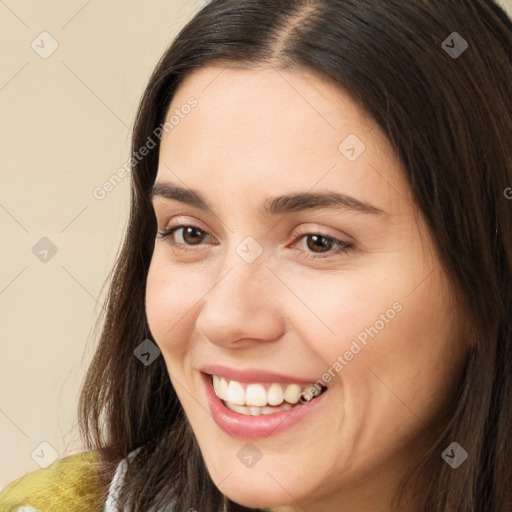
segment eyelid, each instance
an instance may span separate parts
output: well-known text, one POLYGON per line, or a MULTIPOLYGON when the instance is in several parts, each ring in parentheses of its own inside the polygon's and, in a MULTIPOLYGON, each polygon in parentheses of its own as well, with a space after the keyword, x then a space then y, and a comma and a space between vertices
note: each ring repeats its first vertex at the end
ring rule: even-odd
POLYGON ((327 238, 336 239, 342 241, 346 243, 355 245, 356 241, 354 237, 350 236, 348 233, 337 230, 334 230, 334 228, 320 227, 311 226, 311 224, 319 224, 317 223, 302 223, 299 228, 293 229, 293 235, 296 236, 306 234, 320 234, 327 238), (336 231, 338 233, 332 233, 332 231, 336 231))
MULTIPOLYGON (((202 227, 201 221, 189 215, 181 214, 177 214, 163 224, 164 227, 161 231, 165 232, 177 226, 182 227, 195 227, 206 233, 211 236, 213 236, 208 228, 202 227)), ((161 224, 158 221, 157 224, 161 224)))
MULTIPOLYGON (((188 215, 177 213, 179 214, 173 216, 171 220, 167 221, 161 231, 164 232, 168 231, 172 228, 177 226, 184 227, 196 227, 210 236, 215 237, 210 231, 209 228, 201 227, 202 223, 197 219, 188 215), (183 217, 191 219, 190 221, 183 219, 183 217)), ((321 234, 327 238, 339 239, 343 238, 346 243, 356 243, 355 239, 351 236, 344 232, 340 234, 332 234, 328 232, 330 228, 326 228, 322 227, 320 228, 312 226, 308 228, 308 224, 319 224, 310 222, 311 223, 301 223, 301 227, 300 234, 321 234)), ((299 233, 294 227, 293 233, 296 237, 299 233)))

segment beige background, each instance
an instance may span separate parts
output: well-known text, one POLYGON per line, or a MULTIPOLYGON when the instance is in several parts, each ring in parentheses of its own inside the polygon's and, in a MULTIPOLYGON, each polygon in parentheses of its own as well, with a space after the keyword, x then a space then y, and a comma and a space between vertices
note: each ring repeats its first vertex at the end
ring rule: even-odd
POLYGON ((119 247, 128 211, 129 183, 127 178, 101 201, 93 198, 92 189, 103 184, 129 157, 129 137, 138 100, 156 62, 177 32, 202 4, 199 0, 131 1, 93 0, 68 1, 0 0, 0 242, 2 250, 0 275, 0 489, 22 474, 35 470, 55 456, 45 444, 31 455, 41 442, 48 442, 61 457, 81 449, 75 420, 79 386, 92 353, 92 329, 106 290, 102 287, 119 247), (32 252, 32 247, 44 236, 57 247, 57 253, 44 264, 32 252), (45 30, 58 42, 58 49, 45 60, 30 47, 35 38, 39 51, 51 49, 49 36, 38 37, 45 30))
MULTIPOLYGON (((81 449, 76 422, 76 410, 79 387, 93 349, 92 329, 106 291, 103 285, 115 258, 125 226, 129 197, 128 177, 100 201, 93 196, 93 189, 103 184, 129 158, 129 137, 137 104, 150 73, 157 61, 176 33, 204 2, 200 0, 154 0, 150 2, 121 0, 40 1, 0 0, 0 159, 0 238, 2 259, 0 269, 0 490, 17 477, 81 449), (41 241, 43 237, 48 238, 57 250, 55 254, 41 241), (56 51, 44 59, 53 45, 58 44, 56 51)), ((512 13, 512 0, 503 3, 512 13)))

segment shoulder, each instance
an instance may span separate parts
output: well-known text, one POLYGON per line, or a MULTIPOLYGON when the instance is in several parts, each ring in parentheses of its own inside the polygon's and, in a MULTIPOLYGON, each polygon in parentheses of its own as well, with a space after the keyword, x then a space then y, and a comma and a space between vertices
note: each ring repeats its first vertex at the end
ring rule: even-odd
POLYGON ((84 511, 91 512, 95 510, 101 511, 101 496, 99 496, 100 483, 98 469, 98 453, 94 451, 88 451, 69 456, 55 462, 46 468, 37 470, 19 478, 7 486, 0 494, 0 511, 5 512, 62 512, 72 510, 76 512, 84 511))

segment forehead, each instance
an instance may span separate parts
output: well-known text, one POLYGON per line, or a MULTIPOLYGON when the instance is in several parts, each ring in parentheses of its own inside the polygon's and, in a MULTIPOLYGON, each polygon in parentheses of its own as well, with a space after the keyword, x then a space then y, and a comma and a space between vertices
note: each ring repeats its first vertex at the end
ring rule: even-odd
POLYGON ((238 68, 212 64, 188 75, 176 93, 166 115, 167 120, 174 116, 171 130, 163 136, 160 151, 160 162, 157 180, 182 178, 185 185, 196 188, 207 182, 216 186, 250 187, 257 196, 259 190, 271 188, 273 193, 288 192, 293 189, 309 190, 313 188, 332 189, 358 194, 363 199, 380 194, 382 204, 396 205, 397 194, 404 196, 408 194, 400 167, 387 140, 377 125, 353 100, 343 89, 333 82, 307 70, 286 70, 269 67, 255 68, 238 68), (196 101, 194 109, 184 108, 192 99, 196 101), (354 146, 356 156, 345 151, 354 146))
POLYGON ((379 129, 376 124, 351 98, 343 89, 331 80, 305 69, 297 70, 288 70, 271 67, 239 68, 231 64, 224 66, 217 64, 204 67, 189 74, 178 89, 168 110, 169 116, 192 96, 198 99, 199 105, 195 112, 199 112, 203 121, 213 121, 220 128, 228 124, 223 120, 233 120, 231 116, 236 116, 240 133, 242 128, 253 135, 259 134, 263 139, 274 138, 283 143, 287 141, 316 134, 338 138, 339 132, 348 127, 362 131, 379 129))

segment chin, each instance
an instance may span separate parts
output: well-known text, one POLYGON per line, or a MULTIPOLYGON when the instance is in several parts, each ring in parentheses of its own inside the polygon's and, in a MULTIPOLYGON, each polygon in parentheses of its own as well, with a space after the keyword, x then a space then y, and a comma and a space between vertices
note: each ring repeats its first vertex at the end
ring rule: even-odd
POLYGON ((296 505, 313 491, 315 485, 313 481, 316 475, 308 475, 306 469, 304 477, 299 477, 271 464, 266 464, 262 460, 252 468, 246 468, 229 465, 225 467, 216 466, 215 468, 207 466, 210 476, 220 492, 237 504, 250 508, 262 509, 296 505))
POLYGON ((279 506, 289 505, 293 503, 297 504, 296 499, 292 499, 291 496, 296 496, 293 491, 289 493, 285 491, 274 481, 273 482, 278 489, 269 490, 268 481, 260 483, 249 480, 244 480, 238 483, 228 482, 220 487, 221 492, 232 501, 240 505, 250 508, 260 509, 273 508, 279 506))

